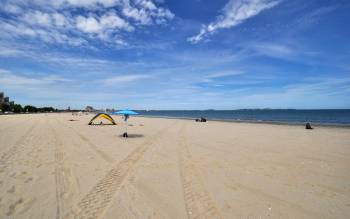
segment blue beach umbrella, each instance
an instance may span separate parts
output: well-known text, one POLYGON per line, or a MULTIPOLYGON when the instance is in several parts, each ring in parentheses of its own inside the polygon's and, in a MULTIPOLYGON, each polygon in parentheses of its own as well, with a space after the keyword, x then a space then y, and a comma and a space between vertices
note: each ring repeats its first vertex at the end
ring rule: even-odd
POLYGON ((115 112, 112 114, 116 114, 129 115, 138 115, 138 113, 134 111, 130 110, 122 110, 120 111, 115 112))
POLYGON ((115 112, 112 114, 124 115, 124 119, 126 126, 126 130, 124 134, 123 133, 123 137, 128 137, 127 130, 127 119, 128 119, 130 115, 136 115, 140 114, 136 112, 131 110, 122 110, 120 111, 115 112))

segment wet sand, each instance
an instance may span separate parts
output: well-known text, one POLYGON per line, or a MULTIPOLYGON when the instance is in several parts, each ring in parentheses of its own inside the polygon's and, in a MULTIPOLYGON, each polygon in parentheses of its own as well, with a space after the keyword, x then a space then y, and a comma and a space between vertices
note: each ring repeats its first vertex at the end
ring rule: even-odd
POLYGON ((350 218, 350 129, 340 128, 318 127, 313 130, 306 130, 301 126, 216 122, 198 123, 188 120, 134 117, 130 119, 128 130, 130 139, 120 137, 125 128, 120 117, 114 117, 118 124, 114 126, 87 126, 93 115, 73 116, 69 114, 34 114, 32 115, 0 115, 0 218, 195 218, 350 218))

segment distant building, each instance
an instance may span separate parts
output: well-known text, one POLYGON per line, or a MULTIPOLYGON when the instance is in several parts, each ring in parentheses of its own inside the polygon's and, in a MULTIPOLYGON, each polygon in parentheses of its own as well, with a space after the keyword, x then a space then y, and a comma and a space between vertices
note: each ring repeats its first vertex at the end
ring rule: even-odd
POLYGON ((5 97, 4 93, 2 92, 0 92, 0 111, 12 111, 14 106, 14 101, 11 101, 10 103, 10 99, 9 97, 5 97))
POLYGON ((96 110, 91 106, 86 106, 85 111, 88 112, 92 112, 96 110))
MULTIPOLYGON (((3 92, 0 92, 0 105, 10 105, 10 102, 9 99, 10 101, 9 97, 5 97, 3 92)), ((13 103, 14 105, 14 102, 13 103)))
POLYGON ((0 104, 4 102, 4 93, 2 92, 0 92, 0 104))
POLYGON ((115 111, 116 110, 112 108, 112 109, 107 108, 105 111, 108 113, 111 113, 115 111))

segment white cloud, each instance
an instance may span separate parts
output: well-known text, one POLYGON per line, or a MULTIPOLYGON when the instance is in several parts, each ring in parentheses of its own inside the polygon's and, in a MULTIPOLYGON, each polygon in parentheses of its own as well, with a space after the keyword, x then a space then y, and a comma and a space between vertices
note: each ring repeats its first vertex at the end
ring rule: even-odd
POLYGON ((2 10, 6 12, 14 14, 18 14, 23 12, 22 8, 14 4, 6 3, 2 5, 2 9, 1 7, 0 10, 2 10))
POLYGON ((122 2, 122 0, 51 0, 53 1, 49 2, 57 7, 63 8, 66 7, 76 7, 91 8, 95 8, 99 6, 100 5, 105 8, 116 6, 122 2))
POLYGON ((135 0, 135 6, 131 6, 130 2, 125 0, 122 10, 123 15, 129 18, 131 18, 143 25, 149 25, 154 23, 161 23, 158 21, 162 21, 164 24, 168 20, 170 20, 174 18, 174 14, 170 11, 168 9, 157 7, 155 5, 152 1, 146 0, 135 0))
POLYGON ((210 79, 223 77, 232 76, 240 75, 244 73, 245 72, 239 71, 227 71, 225 72, 219 72, 210 74, 206 76, 206 78, 210 78, 210 79))
POLYGON ((77 26, 77 28, 85 32, 90 33, 96 33, 100 31, 101 29, 101 27, 98 21, 93 17, 88 17, 86 18, 82 16, 78 16, 76 20, 77 26))
POLYGON ((130 32, 135 30, 138 25, 148 25, 165 24, 175 16, 167 9, 157 5, 151 0, 44 0, 4 0, 4 6, 0 11, 12 15, 4 17, 0 21, 0 30, 2 33, 0 39, 6 38, 29 37, 32 39, 38 39, 47 43, 58 43, 79 46, 84 45, 96 39, 109 44, 114 44, 118 46, 130 45, 124 38, 126 35, 122 32, 130 32))
POLYGON ((249 50, 251 50, 255 52, 259 55, 263 55, 272 57, 277 58, 282 58, 287 59, 295 55, 296 53, 296 47, 292 48, 291 46, 284 44, 277 43, 261 42, 256 42, 252 43, 248 43, 242 46, 245 48, 249 50))
POLYGON ((114 13, 109 13, 104 15, 99 18, 96 18, 92 16, 88 17, 78 16, 76 20, 76 24, 78 29, 86 33, 92 34, 96 34, 101 40, 114 42, 118 45, 125 45, 125 42, 121 43, 123 40, 113 36, 113 32, 114 33, 118 31, 124 30, 129 32, 134 30, 134 27, 114 13))
POLYGON ((104 83, 107 85, 115 85, 119 84, 121 85, 125 83, 128 83, 137 81, 150 78, 152 77, 150 75, 138 74, 132 74, 130 75, 125 75, 115 76, 104 80, 104 83))
POLYGON ((206 37, 211 34, 215 33, 217 30, 222 29, 230 28, 238 25, 248 19, 259 14, 261 12, 265 10, 273 7, 277 5, 280 1, 276 0, 230 0, 225 6, 222 11, 221 15, 217 17, 216 21, 213 22, 207 25, 203 25, 199 33, 192 37, 188 38, 188 41, 192 43, 197 43, 201 41, 206 37))
POLYGON ((7 57, 15 57, 21 55, 25 54, 24 53, 23 51, 11 48, 1 48, 0 46, 0 56, 7 57))
POLYGON ((86 40, 80 37, 71 36, 66 34, 66 33, 54 28, 49 28, 29 26, 25 24, 21 23, 17 23, 13 22, 9 23, 2 21, 0 21, 0 29, 2 32, 0 38, 8 38, 13 39, 21 37, 25 37, 34 39, 38 39, 44 42, 49 43, 57 43, 78 46, 86 44, 87 42, 86 40))
POLYGON ((245 73, 242 71, 237 71, 233 70, 231 71, 224 71, 213 73, 208 74, 204 76, 204 77, 199 80, 199 82, 210 83, 214 82, 218 79, 221 79, 226 77, 239 75, 245 73))
POLYGON ((26 13, 23 18, 23 19, 29 23, 36 25, 46 26, 50 26, 52 25, 51 16, 47 13, 39 11, 33 11, 35 12, 26 13))
POLYGON ((143 6, 145 8, 150 10, 154 10, 157 9, 157 8, 153 2, 148 0, 137 0, 136 2, 143 6))
POLYGON ((52 18, 54 22, 55 25, 60 27, 68 25, 68 21, 65 16, 59 13, 54 13, 53 15, 52 13, 52 18))
POLYGON ((293 53, 293 50, 287 46, 286 45, 276 44, 275 43, 271 44, 267 43, 263 44, 264 43, 260 43, 255 45, 254 46, 255 50, 259 51, 261 53, 268 54, 274 56, 278 56, 289 55, 293 53))
POLYGON ((30 25, 27 25, 33 28, 48 28, 52 29, 54 28, 58 29, 67 28, 72 28, 73 24, 73 20, 74 21, 69 13, 54 12, 50 11, 47 12, 39 10, 28 10, 16 19, 12 20, 11 19, 12 23, 23 24, 23 25, 28 24, 30 25))
POLYGON ((238 71, 232 70, 230 71, 225 71, 213 73, 209 74, 205 76, 204 77, 200 82, 209 83, 211 83, 218 79, 224 78, 226 77, 240 75, 245 73, 242 71, 238 71))
POLYGON ((132 18, 136 21, 140 22, 142 24, 151 24, 152 22, 152 20, 148 13, 143 9, 139 9, 130 7, 124 7, 122 13, 123 11, 124 16, 131 18, 132 18))
POLYGON ((31 36, 33 37, 37 35, 37 33, 31 28, 23 24, 16 24, 5 22, 0 20, 0 28, 2 31, 2 36, 6 36, 8 35, 13 36, 11 35, 17 36, 15 35, 26 36, 31 36))
POLYGON ((105 28, 114 28, 123 29, 128 31, 132 31, 133 29, 133 27, 128 24, 130 23, 128 23, 124 20, 115 14, 114 13, 110 13, 112 14, 103 15, 100 20, 100 24, 105 28))

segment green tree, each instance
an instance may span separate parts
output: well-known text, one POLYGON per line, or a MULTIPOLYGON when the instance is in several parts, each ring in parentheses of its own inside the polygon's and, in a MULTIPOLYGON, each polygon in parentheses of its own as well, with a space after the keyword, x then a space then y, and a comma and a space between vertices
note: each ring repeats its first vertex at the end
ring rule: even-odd
POLYGON ((24 107, 24 111, 27 112, 37 112, 38 110, 35 106, 27 105, 24 107))
POLYGON ((43 108, 39 108, 37 109, 41 112, 52 112, 56 110, 52 107, 41 107, 43 108))
POLYGON ((10 107, 8 104, 2 104, 1 107, 2 112, 10 111, 11 108, 10 107))
POLYGON ((23 112, 23 107, 19 104, 14 104, 13 109, 14 112, 17 113, 23 112))

